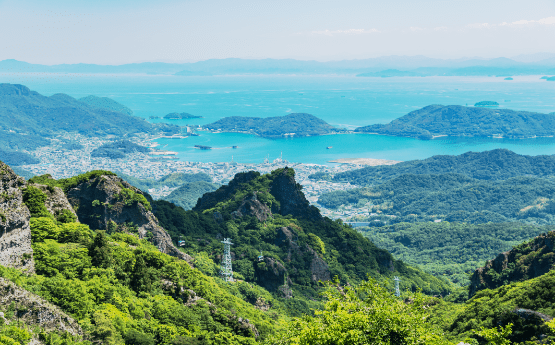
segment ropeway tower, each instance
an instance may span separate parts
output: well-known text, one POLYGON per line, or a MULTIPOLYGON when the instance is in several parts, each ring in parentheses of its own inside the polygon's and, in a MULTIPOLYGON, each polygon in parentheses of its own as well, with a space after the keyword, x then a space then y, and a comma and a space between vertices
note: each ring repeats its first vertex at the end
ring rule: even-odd
POLYGON ((396 297, 400 297, 400 293, 399 284, 400 278, 396 276, 394 277, 395 283, 395 295, 396 297))
POLYGON ((225 240, 221 241, 224 245, 224 252, 220 274, 224 280, 228 282, 232 282, 233 280, 233 273, 232 268, 231 257, 230 246, 233 244, 228 237, 223 239, 225 240))

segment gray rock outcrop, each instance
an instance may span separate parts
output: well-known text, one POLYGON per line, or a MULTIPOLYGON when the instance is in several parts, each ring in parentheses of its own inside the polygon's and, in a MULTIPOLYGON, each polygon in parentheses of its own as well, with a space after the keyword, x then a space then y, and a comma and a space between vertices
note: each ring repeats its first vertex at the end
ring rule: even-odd
POLYGON ((194 260, 188 255, 178 250, 173 244, 170 236, 159 224, 157 219, 147 206, 140 202, 134 201, 122 196, 126 192, 130 192, 144 196, 143 192, 116 176, 103 175, 81 183, 67 191, 68 201, 76 211, 79 221, 88 225, 92 229, 110 230, 112 224, 121 225, 132 224, 137 227, 140 238, 147 238, 162 252, 183 259, 190 263, 194 260))
POLYGON ((34 262, 32 257, 33 251, 31 245, 31 232, 29 223, 30 217, 30 212, 23 202, 22 193, 21 188, 25 186, 26 182, 23 178, 16 175, 9 166, 0 161, 0 265, 22 269, 30 273, 34 273, 34 262))
POLYGON ((12 282, 0 277, 0 305, 9 305, 14 303, 18 314, 14 316, 28 325, 35 325, 41 327, 47 332, 59 331, 60 332, 68 332, 75 336, 82 336, 83 332, 81 328, 75 320, 66 314, 57 307, 38 296, 16 285, 12 282))

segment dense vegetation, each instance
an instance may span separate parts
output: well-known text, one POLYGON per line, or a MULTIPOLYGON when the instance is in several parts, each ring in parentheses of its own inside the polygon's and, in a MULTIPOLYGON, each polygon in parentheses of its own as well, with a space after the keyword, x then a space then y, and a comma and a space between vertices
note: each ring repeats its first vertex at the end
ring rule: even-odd
POLYGON ((198 182, 203 182, 212 183, 212 178, 208 174, 204 173, 196 173, 192 174, 182 173, 174 173, 166 175, 157 180, 149 179, 140 179, 127 175, 118 172, 117 175, 135 187, 147 193, 149 189, 153 189, 158 188, 165 186, 172 188, 178 187, 183 185, 187 183, 198 182))
POLYGON ((443 135, 452 136, 500 136, 515 138, 542 136, 553 136, 555 132, 555 118, 546 114, 504 109, 492 109, 481 107, 468 107, 456 105, 430 105, 418 110, 413 111, 387 124, 377 124, 356 128, 355 132, 372 133, 418 138, 423 139, 431 139, 435 136, 443 135))
MULTIPOLYGON (((471 337, 481 341, 480 344, 486 344, 483 338, 476 335, 476 331, 482 327, 487 328, 495 328, 512 324, 512 333, 507 338, 515 344, 539 344, 541 338, 541 344, 552 344, 555 339, 555 326, 553 321, 547 324, 555 315, 555 271, 552 270, 547 274, 537 278, 504 286, 493 290, 486 289, 479 292, 471 299, 463 304, 455 304, 447 302, 441 302, 433 306, 431 322, 441 327, 451 340, 460 339, 471 337)), ((511 344, 498 342, 492 344, 511 344)))
POLYGON ((206 194, 192 211, 186 211, 166 201, 157 201, 153 203, 154 212, 161 224, 170 234, 174 240, 183 239, 185 243, 184 249, 191 254, 205 252, 213 259, 218 255, 222 236, 231 238, 234 244, 232 249, 235 254, 234 270, 241 279, 259 284, 280 295, 279 289, 293 288, 293 300, 297 295, 312 298, 317 297, 318 281, 324 276, 337 276, 345 282, 355 283, 364 280, 368 274, 379 279, 387 278, 390 287, 393 274, 403 276, 402 286, 411 289, 421 288, 427 293, 445 293, 449 288, 446 283, 393 259, 387 251, 378 248, 354 230, 328 218, 321 218, 317 210, 309 206, 306 199, 297 200, 289 195, 285 198, 281 191, 290 187, 302 194, 293 179, 294 173, 292 169, 279 169, 265 176, 254 172, 239 174, 226 186, 221 187, 217 192, 206 194), (244 204, 251 205, 262 213, 265 205, 272 215, 260 221, 253 212, 238 216, 237 211, 243 209, 244 204), (296 202, 294 215, 284 211, 290 202, 296 202), (261 253, 273 262, 259 262, 258 257, 261 253), (277 265, 273 272, 267 265, 277 265))
POLYGON ((521 242, 553 229, 553 227, 541 227, 517 223, 489 224, 481 224, 451 223, 446 221, 439 223, 403 223, 376 228, 360 227, 356 229, 379 247, 386 249, 397 258, 409 264, 417 266, 431 274, 444 277, 456 284, 463 285, 469 285, 469 275, 486 261, 491 259, 501 252, 505 252, 521 242))
POLYGON ((553 177, 555 169, 555 156, 549 155, 530 156, 517 154, 507 149, 496 149, 491 151, 477 152, 468 152, 457 156, 453 155, 438 155, 422 160, 415 160, 398 163, 394 165, 372 166, 336 174, 332 180, 339 182, 349 182, 353 184, 364 186, 376 185, 403 174, 431 174, 454 173, 464 174, 472 178, 483 180, 502 180, 514 177, 522 176, 553 177))
POLYGON ((100 158, 118 159, 125 158, 127 154, 138 153, 147 153, 151 150, 147 147, 136 144, 128 140, 119 140, 121 141, 108 142, 95 149, 91 153, 91 157, 100 158))
POLYGON ((555 183, 549 180, 532 177, 517 177, 499 181, 483 181, 469 178, 465 175, 449 173, 436 175, 401 175, 375 187, 368 187, 327 193, 320 196, 318 202, 326 207, 335 208, 341 205, 354 204, 373 212, 405 217, 412 216, 427 216, 452 221, 467 222, 472 221, 481 222, 487 217, 486 221, 513 221, 518 220, 533 223, 555 223, 555 201, 551 199, 555 191, 555 183), (481 217, 476 217, 476 213, 480 213, 481 217))
POLYGON ((178 206, 182 207, 183 209, 188 210, 192 209, 196 204, 198 199, 203 195, 207 193, 212 192, 218 189, 219 185, 211 183, 204 181, 198 181, 186 183, 182 185, 173 191, 167 196, 162 198, 162 199, 173 203, 178 206))
POLYGON ((494 101, 482 101, 475 103, 474 106, 479 107, 494 107, 499 106, 499 103, 494 101))
POLYGON ((474 272, 471 278, 470 294, 474 294, 479 290, 496 288, 513 282, 526 280, 540 276, 547 273, 554 267, 555 261, 554 242, 555 244, 555 232, 551 231, 542 234, 530 240, 516 246, 509 251, 499 255, 494 259, 487 262, 485 266, 474 272))
POLYGON ((0 84, 0 148, 13 150, 32 149, 49 144, 49 140, 44 139, 62 131, 69 132, 77 132, 81 134, 94 136, 111 135, 123 136, 135 133, 180 133, 180 127, 166 124, 151 124, 139 118, 105 108, 97 108, 64 94, 57 94, 47 97, 18 84, 6 84, 0 84))
POLYGON ((98 97, 93 95, 89 95, 89 96, 81 98, 78 100, 89 105, 95 108, 99 108, 106 109, 113 111, 118 112, 129 115, 133 115, 133 111, 127 107, 107 97, 98 97))
MULTIPOLYGON (((275 331, 279 313, 263 313, 244 300, 249 299, 243 294, 264 294, 263 290, 242 282, 230 287, 218 279, 211 278, 192 268, 185 262, 160 253, 156 247, 130 234, 118 232, 109 235, 102 232, 93 232, 85 225, 77 223, 58 224, 50 218, 32 218, 33 247, 37 275, 26 276, 16 271, 0 266, 0 275, 37 294, 57 305, 77 319, 92 342, 106 344, 211 344, 224 342, 230 344, 254 344, 256 329, 262 339, 275 331), (249 319, 255 328, 244 322, 238 316, 249 319)), ((265 297, 271 301, 271 296, 266 293, 265 297)))
POLYGON ((293 113, 285 116, 263 118, 234 116, 221 119, 205 126, 206 129, 236 132, 250 132, 263 137, 274 138, 279 138, 285 135, 300 137, 307 136, 321 135, 339 131, 324 121, 310 114, 302 113, 293 113))

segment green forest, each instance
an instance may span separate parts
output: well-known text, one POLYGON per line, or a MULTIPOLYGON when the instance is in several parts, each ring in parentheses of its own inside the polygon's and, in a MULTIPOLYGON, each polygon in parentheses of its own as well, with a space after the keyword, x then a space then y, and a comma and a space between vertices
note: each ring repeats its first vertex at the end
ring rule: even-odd
MULTIPOLYGON (((343 224, 321 216, 318 210, 307 202, 293 170, 286 168, 264 175, 255 172, 239 173, 230 183, 203 195, 190 211, 163 199, 156 201, 138 189, 123 185, 113 172, 96 171, 62 180, 42 176, 19 182, 22 198, 31 214, 30 223, 35 273, 30 274, 0 265, 0 288, 13 292, 12 283, 57 306, 78 324, 83 334, 73 334, 67 330, 45 331, 30 316, 37 304, 19 300, 0 305, 0 344, 29 344, 33 338, 44 344, 153 344, 307 344, 451 344, 548 344, 555 340, 555 297, 555 275, 550 270, 538 276, 517 277, 518 266, 514 266, 509 276, 499 273, 501 285, 479 285, 471 297, 463 280, 471 271, 467 261, 476 266, 515 246, 514 262, 526 262, 529 268, 535 260, 552 260, 553 248, 546 245, 538 249, 536 243, 551 243, 551 228, 514 223, 498 224, 433 223, 397 224, 379 228, 363 228, 361 233, 343 224), (46 206, 47 192, 59 186, 64 193, 74 195, 75 191, 99 188, 99 181, 106 178, 122 190, 106 201, 92 200, 92 205, 79 204, 79 217, 88 209, 91 220, 102 203, 108 209, 149 214, 151 210, 179 250, 191 257, 188 261, 164 254, 152 241, 153 232, 141 234, 133 223, 106 223, 106 229, 93 230, 69 212, 52 213, 46 206), (218 275, 223 252, 222 238, 232 238, 232 258, 235 282, 226 282, 218 275), (394 279, 400 277, 400 297, 395 296, 394 279), (541 234, 541 240, 523 241, 541 234)), ((431 181, 427 188, 437 188, 458 181, 464 185, 471 178, 451 174, 450 179, 431 181)), ((14 200, 13 191, 0 195, 0 209, 14 200)), ((2 184, 15 179, 8 169, 1 168, 2 184)), ((0 227, 8 222, 3 216, 0 227)))

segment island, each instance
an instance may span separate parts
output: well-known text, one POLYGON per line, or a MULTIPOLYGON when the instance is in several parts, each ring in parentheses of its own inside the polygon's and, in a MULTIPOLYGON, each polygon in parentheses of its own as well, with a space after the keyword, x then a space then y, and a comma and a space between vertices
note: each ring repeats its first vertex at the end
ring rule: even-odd
POLYGON ((413 111, 387 124, 377 124, 356 128, 355 132, 418 138, 426 140, 444 136, 476 136, 501 138, 505 137, 512 138, 531 138, 543 136, 555 136, 555 117, 549 114, 538 113, 505 109, 495 109, 476 107, 468 107, 456 105, 432 105, 413 111))
MULTIPOLYGON (((499 106, 499 103, 494 101, 480 101, 482 102, 478 102, 473 106, 478 107, 495 107, 499 106)), ((509 79, 505 79, 505 80, 509 80, 509 79)), ((511 80, 512 80, 512 78, 510 79, 511 80)))
POLYGON ((170 113, 164 116, 164 119, 183 119, 200 118, 204 118, 201 116, 197 116, 187 113, 182 113, 172 112, 174 113, 170 113))
POLYGON ((546 81, 555 81, 555 76, 551 76, 553 77, 546 78, 546 81))
POLYGON ((345 130, 336 128, 311 114, 303 113, 293 113, 283 116, 263 118, 234 116, 221 119, 213 123, 204 126, 205 129, 220 132, 236 132, 254 134, 262 137, 271 138, 287 138, 313 136, 345 132, 345 130))
POLYGON ((505 80, 515 80, 511 77, 507 77, 505 78, 503 79, 505 80))

